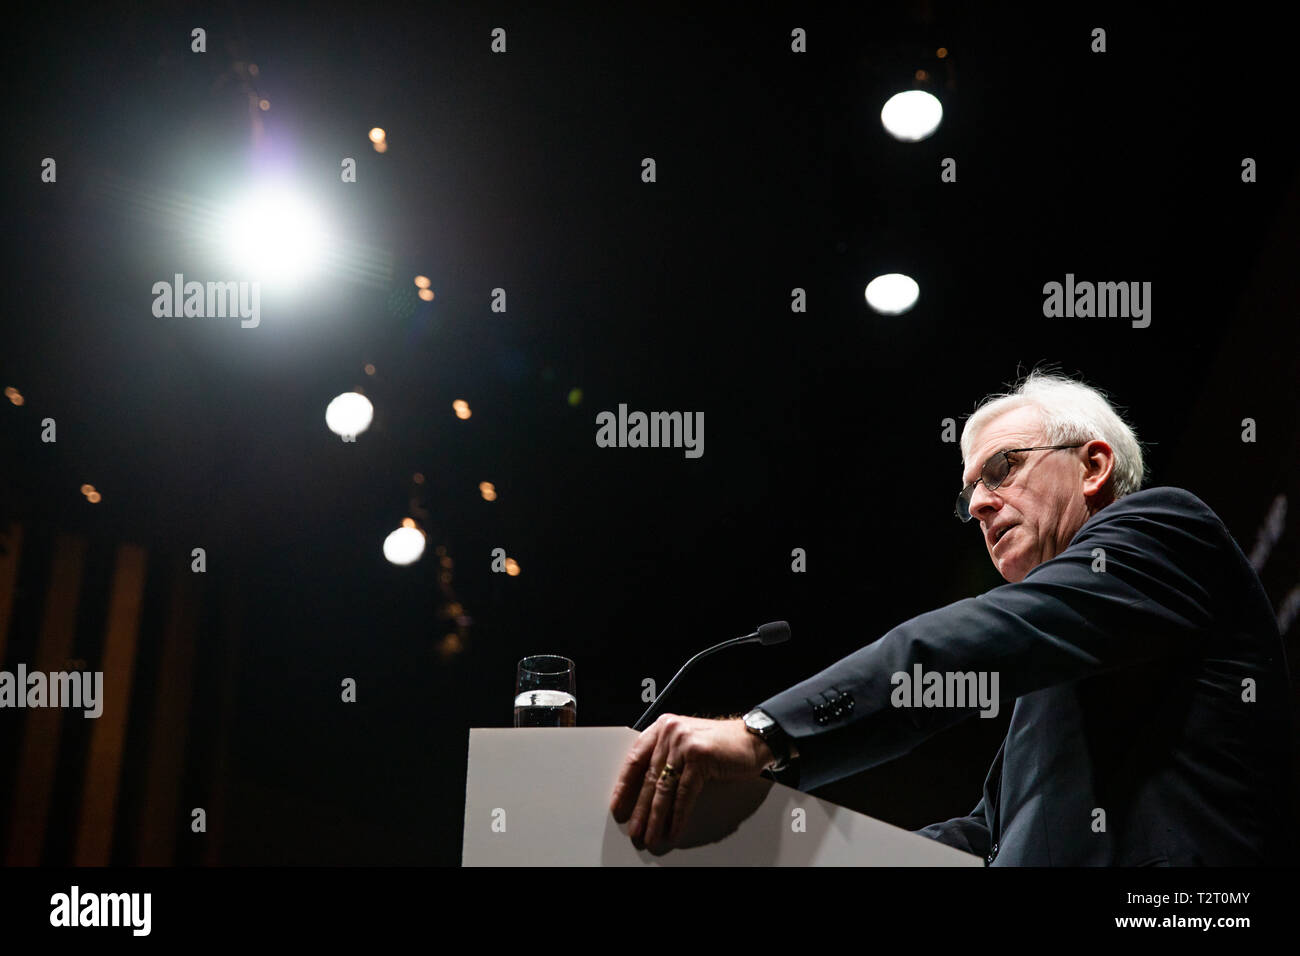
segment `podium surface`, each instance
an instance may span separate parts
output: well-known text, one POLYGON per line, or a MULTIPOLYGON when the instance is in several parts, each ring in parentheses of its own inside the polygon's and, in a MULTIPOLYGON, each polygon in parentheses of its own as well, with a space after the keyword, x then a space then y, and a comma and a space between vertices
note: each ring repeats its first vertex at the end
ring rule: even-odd
POLYGON ((763 778, 707 785, 677 847, 659 855, 633 847, 624 824, 616 824, 609 809, 612 791, 627 754, 639 733, 627 727, 588 728, 474 728, 470 730, 462 866, 984 866, 981 858, 763 778))

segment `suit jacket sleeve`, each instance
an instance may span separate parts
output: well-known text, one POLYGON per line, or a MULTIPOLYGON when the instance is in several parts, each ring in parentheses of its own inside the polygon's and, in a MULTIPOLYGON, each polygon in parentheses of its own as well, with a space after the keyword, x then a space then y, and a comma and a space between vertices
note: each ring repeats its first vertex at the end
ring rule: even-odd
POLYGON ((925 672, 998 672, 1000 699, 1010 700, 1042 688, 1165 656, 1199 651, 1217 612, 1215 586, 1232 567, 1222 555, 1235 546, 1218 518, 1195 495, 1176 489, 1159 489, 1120 499, 1090 518, 1060 555, 1035 567, 1023 580, 912 618, 827 669, 759 704, 797 744, 800 753, 798 786, 806 790, 901 756, 927 737, 978 711, 978 701, 965 708, 891 706, 892 675, 920 664, 925 672))
POLYGON ((987 821, 985 800, 982 796, 979 802, 969 815, 930 825, 914 832, 958 849, 983 857, 990 852, 991 839, 987 821))

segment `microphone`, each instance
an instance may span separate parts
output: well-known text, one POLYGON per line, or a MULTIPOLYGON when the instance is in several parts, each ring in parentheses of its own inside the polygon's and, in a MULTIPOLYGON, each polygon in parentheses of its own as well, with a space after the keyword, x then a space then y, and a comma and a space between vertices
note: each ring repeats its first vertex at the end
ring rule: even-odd
POLYGON ((642 731, 663 711, 663 704, 680 679, 699 661, 712 654, 729 647, 751 643, 759 643, 765 646, 779 644, 789 640, 791 632, 789 624, 784 621, 764 623, 753 633, 726 641, 701 651, 687 661, 633 726, 633 730, 642 731))

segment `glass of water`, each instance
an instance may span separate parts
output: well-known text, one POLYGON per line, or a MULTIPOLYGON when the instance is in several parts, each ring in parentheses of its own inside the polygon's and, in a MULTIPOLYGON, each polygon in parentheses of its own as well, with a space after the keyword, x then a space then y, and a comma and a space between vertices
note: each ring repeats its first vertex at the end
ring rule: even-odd
POLYGON ((535 655, 523 658, 518 664, 514 710, 514 726, 519 727, 576 727, 575 669, 573 660, 555 655, 535 655))

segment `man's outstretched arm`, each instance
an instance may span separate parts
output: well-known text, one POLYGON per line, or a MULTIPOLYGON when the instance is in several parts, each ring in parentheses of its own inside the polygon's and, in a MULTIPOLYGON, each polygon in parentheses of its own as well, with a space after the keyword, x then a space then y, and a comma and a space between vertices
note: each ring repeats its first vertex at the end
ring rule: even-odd
POLYGON ((1211 511, 1187 492, 1172 494, 1132 508, 1124 498, 1101 511, 1060 555, 1035 567, 1025 579, 918 616, 823 671, 759 704, 795 742, 799 751, 799 788, 807 790, 906 754, 922 740, 977 712, 980 703, 971 700, 968 707, 894 707, 894 673, 912 674, 916 664, 925 672, 998 674, 998 698, 1009 701, 1039 689, 1163 657, 1199 652, 1214 623, 1216 586, 1233 568, 1226 558, 1227 534, 1211 511))

